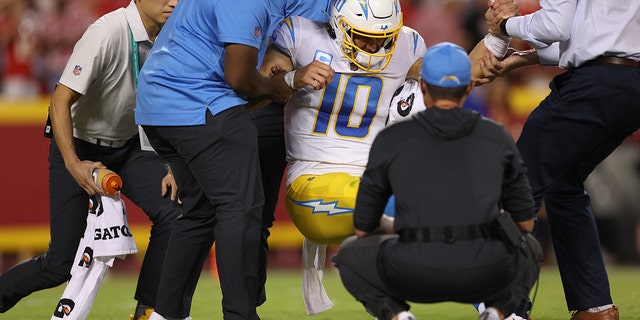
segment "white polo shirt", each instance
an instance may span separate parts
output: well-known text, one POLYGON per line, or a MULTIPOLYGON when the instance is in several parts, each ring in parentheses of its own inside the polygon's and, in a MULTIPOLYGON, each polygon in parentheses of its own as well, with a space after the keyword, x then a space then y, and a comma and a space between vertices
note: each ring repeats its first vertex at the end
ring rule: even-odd
POLYGON ((134 119, 134 109, 136 101, 136 85, 134 81, 134 65, 132 54, 131 33, 142 54, 147 53, 152 44, 144 27, 138 11, 132 0, 128 7, 118 9, 104 15, 91 25, 76 44, 60 79, 60 83, 83 95, 71 108, 74 137, 91 142, 96 139, 109 140, 128 140, 138 132, 134 119))

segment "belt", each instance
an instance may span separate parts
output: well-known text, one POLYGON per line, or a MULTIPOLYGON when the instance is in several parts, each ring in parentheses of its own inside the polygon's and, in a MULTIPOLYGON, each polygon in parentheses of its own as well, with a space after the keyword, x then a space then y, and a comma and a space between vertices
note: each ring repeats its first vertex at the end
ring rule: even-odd
POLYGON ((79 139, 89 143, 105 147, 116 148, 121 148, 125 146, 131 139, 123 140, 111 140, 91 137, 91 136, 78 132, 74 132, 74 136, 79 139))
POLYGON ((605 64, 616 65, 640 69, 640 61, 632 60, 632 59, 610 56, 601 56, 586 63, 589 65, 600 65, 605 64))
POLYGON ((481 224, 477 225, 453 226, 435 227, 413 228, 407 228, 399 230, 399 241, 407 243, 412 242, 421 242, 425 243, 434 242, 452 243, 463 240, 474 240, 484 238, 494 238, 494 232, 495 226, 492 224, 481 224))

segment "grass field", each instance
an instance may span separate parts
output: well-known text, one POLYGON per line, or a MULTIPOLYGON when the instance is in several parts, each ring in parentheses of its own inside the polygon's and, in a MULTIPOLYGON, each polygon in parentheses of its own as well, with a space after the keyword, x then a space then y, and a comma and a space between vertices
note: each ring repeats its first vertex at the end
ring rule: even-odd
MULTIPOLYGON (((306 315, 300 293, 300 272, 280 269, 271 269, 269 275, 267 286, 268 301, 257 311, 263 320, 290 319, 328 320, 341 319, 373 319, 363 309, 346 291, 341 283, 336 269, 326 270, 324 283, 329 296, 336 305, 331 309, 313 317, 306 315)), ((132 298, 136 281, 135 275, 112 273, 107 275, 89 318, 91 320, 125 320, 134 307, 135 302, 132 298)), ((532 313, 532 320, 567 320, 571 317, 566 308, 563 292, 556 266, 543 266, 538 290, 532 313)), ((614 301, 620 306, 621 320, 640 320, 640 267, 611 267, 609 271, 614 301)), ((0 315, 0 319, 15 320, 30 320, 49 319, 64 288, 60 287, 37 292, 24 299, 10 311, 0 315)), ((203 273, 193 301, 192 315, 195 320, 214 319, 222 319, 220 290, 218 284, 209 273, 203 273)), ((476 320, 478 315, 471 305, 452 303, 439 303, 437 304, 412 304, 412 312, 420 319, 454 320, 465 319, 476 320)))

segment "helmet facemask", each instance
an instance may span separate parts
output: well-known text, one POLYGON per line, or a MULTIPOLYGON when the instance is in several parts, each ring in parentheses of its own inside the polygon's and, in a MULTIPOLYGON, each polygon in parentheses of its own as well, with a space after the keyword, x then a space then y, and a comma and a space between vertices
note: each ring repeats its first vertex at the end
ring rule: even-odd
POLYGON ((397 37, 402 27, 402 14, 397 0, 341 0, 332 6, 331 25, 335 33, 335 38, 339 45, 344 56, 353 64, 364 71, 373 72, 379 72, 386 68, 395 49, 397 37), (377 52, 372 53, 356 45, 355 38, 360 38, 364 41, 381 41, 381 46, 377 52))

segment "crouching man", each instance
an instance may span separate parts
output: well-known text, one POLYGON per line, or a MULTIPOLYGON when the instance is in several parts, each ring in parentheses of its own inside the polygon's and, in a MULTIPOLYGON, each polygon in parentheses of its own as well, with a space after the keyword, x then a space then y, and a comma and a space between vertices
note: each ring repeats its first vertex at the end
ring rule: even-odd
POLYGON ((359 187, 354 214, 355 235, 343 241, 334 259, 345 288, 377 319, 415 319, 406 302, 429 303, 452 301, 466 303, 484 301, 487 308, 478 319, 501 319, 515 311, 528 294, 538 277, 542 259, 542 251, 538 243, 529 233, 534 225, 534 203, 523 163, 512 138, 503 127, 473 111, 460 108, 472 88, 471 63, 462 47, 449 43, 442 43, 428 49, 423 59, 421 87, 427 109, 406 120, 387 127, 376 137, 371 149, 368 163, 359 187), (393 235, 376 234, 381 216, 391 193, 395 195, 396 212, 393 235))

